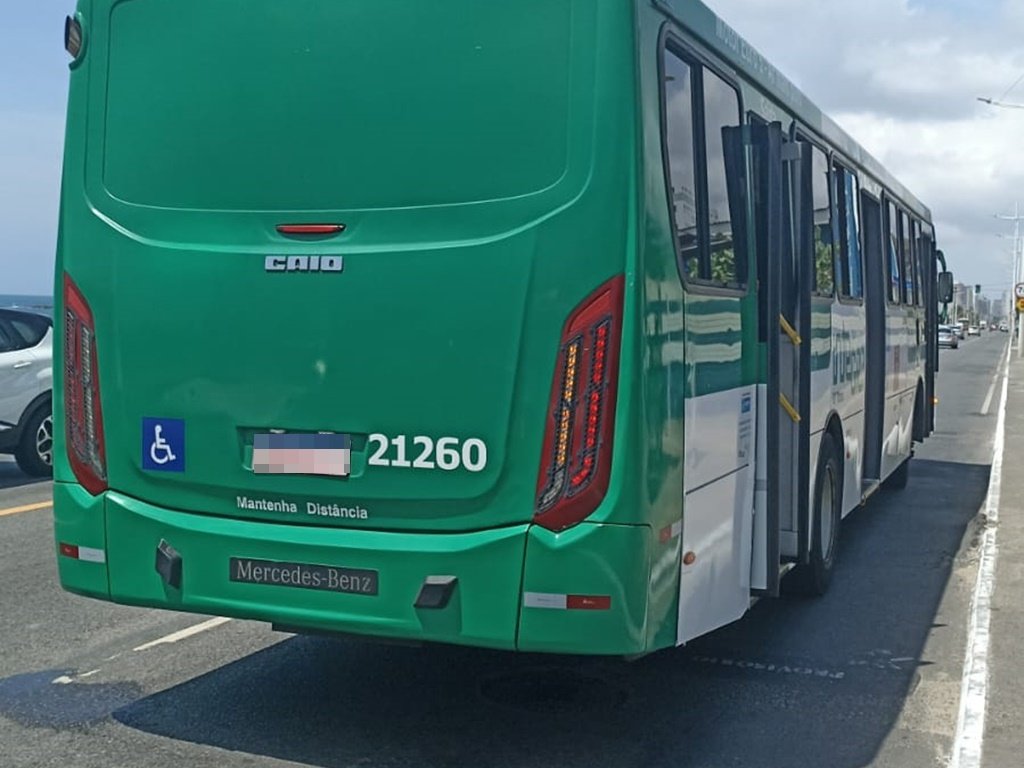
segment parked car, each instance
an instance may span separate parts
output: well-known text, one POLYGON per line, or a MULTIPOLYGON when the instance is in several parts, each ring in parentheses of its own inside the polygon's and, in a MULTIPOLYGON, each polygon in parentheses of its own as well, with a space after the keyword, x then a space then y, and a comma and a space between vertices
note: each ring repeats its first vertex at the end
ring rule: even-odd
POLYGON ((938 346, 943 347, 958 348, 959 344, 959 337, 950 325, 940 325, 938 328, 938 346))
POLYGON ((52 474, 52 352, 53 324, 51 319, 35 313, 9 309, 0 309, 0 453, 13 454, 19 467, 30 476, 46 476, 52 474))
POLYGON ((965 331, 964 327, 962 323, 956 322, 958 323, 953 323, 950 327, 959 339, 963 340, 965 337, 965 331))
POLYGON ((979 327, 975 325, 970 325, 967 330, 967 336, 979 336, 980 338, 981 333, 979 327))
POLYGON ((1004 321, 999 324, 999 330, 1003 332, 1008 332, 1009 328, 1008 329, 1008 325, 1009 324, 1004 321))

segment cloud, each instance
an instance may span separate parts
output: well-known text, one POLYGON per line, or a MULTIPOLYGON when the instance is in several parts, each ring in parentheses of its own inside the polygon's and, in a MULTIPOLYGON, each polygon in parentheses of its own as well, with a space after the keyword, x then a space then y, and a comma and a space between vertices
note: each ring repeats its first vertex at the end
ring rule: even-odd
MULTIPOLYGON (((960 281, 985 284, 987 293, 998 296, 1010 279, 1009 243, 997 235, 1012 233, 1012 224, 994 219, 995 213, 1011 214, 1019 190, 1024 189, 1024 155, 1017 150, 1024 130, 1024 110, 999 109, 977 102, 977 97, 998 98, 1024 71, 1024 43, 1018 33, 1024 23, 1024 3, 1019 0, 930 0, 926 3, 889 0, 709 0, 713 9, 802 89, 821 108, 873 154, 933 211, 939 241, 960 281)), ((1006 100, 1024 103, 1024 81, 1006 100)))

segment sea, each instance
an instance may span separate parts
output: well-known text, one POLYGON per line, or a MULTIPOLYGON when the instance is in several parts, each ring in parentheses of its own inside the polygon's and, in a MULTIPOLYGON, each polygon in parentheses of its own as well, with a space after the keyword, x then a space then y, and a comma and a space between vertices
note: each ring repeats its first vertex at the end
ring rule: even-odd
POLYGON ((47 295, 0 294, 0 308, 18 308, 38 312, 52 316, 53 306, 53 296, 47 295))

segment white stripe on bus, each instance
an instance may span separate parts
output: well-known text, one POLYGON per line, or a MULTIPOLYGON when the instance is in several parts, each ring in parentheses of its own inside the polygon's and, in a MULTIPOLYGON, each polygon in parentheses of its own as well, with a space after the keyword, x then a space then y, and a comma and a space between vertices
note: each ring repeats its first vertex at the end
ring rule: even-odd
POLYGON ((106 563, 105 551, 101 549, 78 546, 78 560, 96 563, 106 563))
POLYGON ((563 610, 567 609, 568 598, 567 594, 546 593, 532 592, 524 592, 524 607, 537 608, 558 609, 563 610))

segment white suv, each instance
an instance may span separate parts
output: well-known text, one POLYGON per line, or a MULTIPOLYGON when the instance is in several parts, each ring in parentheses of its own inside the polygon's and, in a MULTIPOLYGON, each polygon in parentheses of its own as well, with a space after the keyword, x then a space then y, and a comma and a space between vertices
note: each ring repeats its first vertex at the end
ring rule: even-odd
POLYGON ((52 348, 53 328, 51 319, 38 314, 8 309, 0 309, 0 453, 13 454, 20 468, 29 475, 44 476, 52 474, 52 348))

